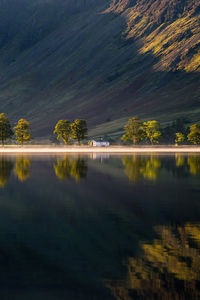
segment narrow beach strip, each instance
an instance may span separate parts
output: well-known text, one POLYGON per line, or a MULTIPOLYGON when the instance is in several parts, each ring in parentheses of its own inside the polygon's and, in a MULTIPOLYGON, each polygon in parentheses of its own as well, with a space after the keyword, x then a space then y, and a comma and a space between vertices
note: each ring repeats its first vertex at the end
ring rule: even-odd
POLYGON ((3 147, 0 147, 0 154, 11 154, 24 153, 39 154, 72 153, 117 153, 121 154, 132 153, 200 153, 200 147, 196 146, 168 147, 155 146, 149 147, 146 146, 142 147, 131 147, 121 146, 99 147, 77 146, 63 146, 65 147, 59 146, 55 147, 43 146, 25 146, 21 147, 15 146, 7 146, 3 147))

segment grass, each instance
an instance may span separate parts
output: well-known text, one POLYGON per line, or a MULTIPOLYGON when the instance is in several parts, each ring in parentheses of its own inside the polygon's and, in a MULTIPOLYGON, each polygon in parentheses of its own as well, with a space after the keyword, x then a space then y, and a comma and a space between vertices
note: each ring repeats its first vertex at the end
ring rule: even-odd
POLYGON ((43 8, 46 12, 44 21, 41 17, 41 8, 38 3, 32 4, 27 1, 22 2, 21 12, 14 6, 7 8, 5 18, 0 14, 2 18, 2 26, 13 29, 11 36, 0 48, 0 111, 7 113, 12 123, 23 117, 31 121, 34 136, 41 137, 50 135, 57 121, 64 118, 71 120, 78 118, 87 119, 91 135, 98 136, 108 134, 115 138, 122 134, 124 125, 129 117, 138 116, 145 120, 158 119, 161 123, 173 120, 180 116, 189 116, 192 122, 200 119, 199 102, 200 97, 199 80, 199 41, 199 13, 194 16, 182 14, 164 22, 158 23, 151 14, 144 13, 145 8, 139 0, 137 6, 128 6, 127 1, 120 1, 117 6, 113 3, 110 9, 105 12, 107 1, 100 1, 95 5, 70 14, 67 9, 59 10, 59 4, 52 0, 50 7, 48 0, 43 8), (36 34, 39 27, 48 29, 39 35, 37 41, 27 44, 27 40, 36 34), (33 11, 38 13, 36 25, 31 25, 33 11), (52 5, 56 6, 56 14, 52 17, 52 5), (10 14, 16 15, 12 22, 10 14), (18 26, 23 26, 23 31, 18 26))

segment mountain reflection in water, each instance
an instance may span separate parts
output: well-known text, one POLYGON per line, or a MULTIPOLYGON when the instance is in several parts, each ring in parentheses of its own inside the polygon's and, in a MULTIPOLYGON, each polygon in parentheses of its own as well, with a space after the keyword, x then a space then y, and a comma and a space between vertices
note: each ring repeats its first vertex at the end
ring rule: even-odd
POLYGON ((17 156, 0 156, 0 259, 1 263, 0 282, 0 299, 16 299, 85 300, 91 299, 95 300, 168 299, 200 299, 200 154, 152 155, 68 155, 34 156, 24 155, 17 156))
POLYGON ((159 226, 154 229, 158 237, 150 243, 141 242, 141 249, 142 254, 138 257, 128 257, 124 263, 127 269, 127 276, 125 280, 107 282, 107 286, 111 289, 113 295, 117 300, 121 299, 126 300, 135 299, 136 297, 144 299, 199 299, 200 295, 200 228, 200 224, 191 224, 189 223, 184 226, 159 226))

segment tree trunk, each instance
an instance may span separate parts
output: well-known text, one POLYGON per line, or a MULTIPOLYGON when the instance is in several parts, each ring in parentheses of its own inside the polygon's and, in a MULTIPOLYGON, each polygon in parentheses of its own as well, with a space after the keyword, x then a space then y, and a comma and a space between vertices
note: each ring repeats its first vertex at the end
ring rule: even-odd
POLYGON ((132 140, 134 146, 135 144, 136 146, 136 140, 135 136, 132 140))

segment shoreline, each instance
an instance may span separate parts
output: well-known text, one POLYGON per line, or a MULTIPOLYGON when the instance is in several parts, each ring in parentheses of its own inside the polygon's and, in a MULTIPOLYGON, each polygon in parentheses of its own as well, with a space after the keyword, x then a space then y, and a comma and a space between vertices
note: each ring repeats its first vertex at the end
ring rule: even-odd
POLYGON ((139 146, 141 147, 133 146, 129 147, 125 146, 118 146, 100 147, 78 146, 55 147, 55 146, 50 147, 48 146, 25 146, 21 147, 17 146, 6 146, 4 147, 0 147, 0 154, 9 154, 22 153, 41 154, 72 153, 108 153, 112 154, 117 153, 117 154, 140 153, 200 153, 200 146, 177 146, 179 147, 171 146, 139 146))

